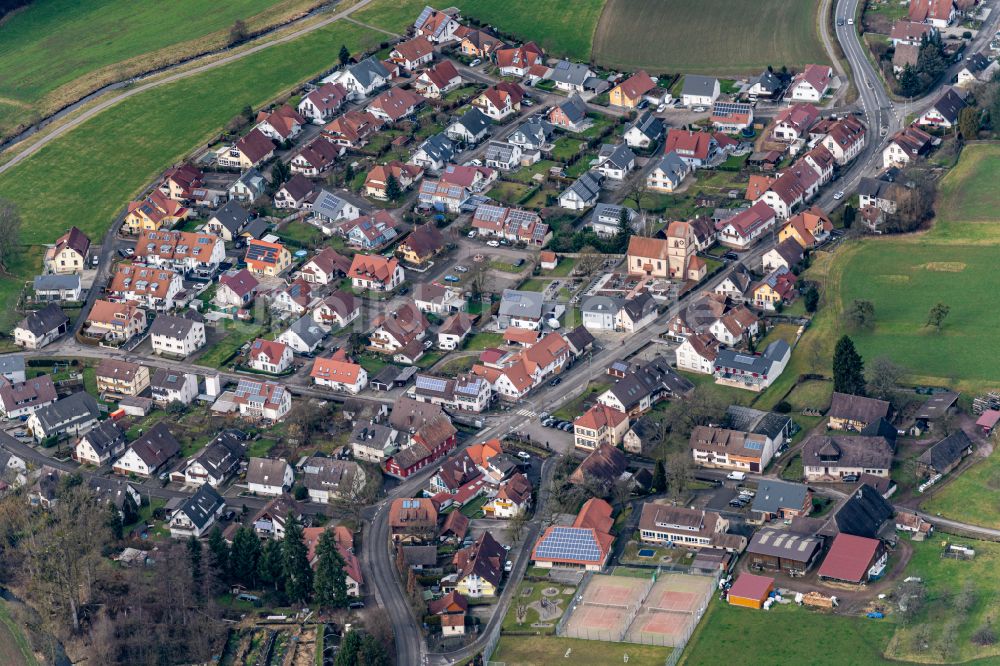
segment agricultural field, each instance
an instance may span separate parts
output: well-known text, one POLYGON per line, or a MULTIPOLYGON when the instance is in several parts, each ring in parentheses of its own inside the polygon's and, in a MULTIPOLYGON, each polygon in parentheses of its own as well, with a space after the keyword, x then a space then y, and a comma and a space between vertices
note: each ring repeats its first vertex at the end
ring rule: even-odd
POLYGON ((958 166, 942 180, 936 209, 939 213, 932 229, 924 234, 864 240, 849 247, 837 257, 840 279, 830 282, 830 295, 838 296, 839 307, 846 307, 857 298, 874 302, 876 322, 873 330, 850 332, 861 354, 868 359, 884 355, 910 370, 913 382, 954 386, 969 391, 993 386, 1000 371, 1000 359, 981 351, 992 346, 1000 318, 996 309, 983 306, 982 296, 1000 290, 1000 277, 995 269, 997 251, 1000 246, 1000 227, 995 222, 995 210, 1000 198, 994 185, 1000 169, 1000 145, 980 144, 966 147, 958 166), (940 331, 926 325, 929 309, 940 301, 951 308, 940 331))
POLYGON ((623 643, 614 643, 567 638, 532 636, 503 636, 499 642, 491 658, 492 662, 502 662, 510 666, 549 666, 560 663, 593 664, 618 664, 627 663, 631 666, 661 666, 671 652, 671 648, 623 643))
MULTIPOLYGON (((523 41, 535 41, 552 55, 586 61, 590 58, 593 35, 606 0, 575 0, 570 9, 564 0, 456 0, 448 5, 460 8, 463 16, 475 18, 482 23, 495 26, 498 31, 515 36, 523 41)), ((411 25, 426 4, 425 0, 378 0, 354 15, 355 20, 386 30, 402 33, 411 25)))
POLYGON ((728 75, 757 74, 769 65, 794 67, 828 62, 828 56, 817 35, 817 2, 810 0, 762 0, 751 5, 735 0, 608 0, 594 36, 593 57, 598 64, 628 69, 645 68, 652 73, 684 73, 728 75))
POLYGON ((739 655, 740 662, 758 664, 809 664, 813 666, 842 666, 884 663, 882 655, 895 626, 887 621, 875 621, 862 618, 831 615, 795 606, 777 606, 767 612, 731 606, 714 598, 698 628, 693 635, 680 662, 683 666, 700 666, 731 662, 734 655, 739 655), (776 640, 777 636, 786 635, 791 628, 795 640, 776 640))
MULTIPOLYGON (((49 144, 21 164, 0 175, 0 196, 16 202, 23 218, 22 242, 30 246, 51 242, 66 229, 65 209, 77 211, 72 222, 98 242, 130 199, 164 169, 213 135, 248 104, 256 108, 331 66, 342 43, 355 53, 378 43, 379 34, 351 23, 337 22, 298 39, 265 50, 234 63, 137 95, 102 113, 49 144)), ((0 284, 0 312, 11 312, 17 290, 10 285, 27 279, 41 268, 39 263, 21 266, 0 284)))
POLYGON ((319 3, 314 0, 296 0, 280 3, 270 0, 221 0, 212 4, 212 12, 204 12, 204 4, 195 0, 178 0, 168 3, 125 3, 112 0, 91 0, 84 2, 69 0, 39 0, 0 23, 0 68, 5 74, 0 80, 0 136, 22 123, 52 112, 104 85, 191 55, 224 46, 228 41, 230 28, 235 20, 243 19, 251 30, 278 23, 319 3))

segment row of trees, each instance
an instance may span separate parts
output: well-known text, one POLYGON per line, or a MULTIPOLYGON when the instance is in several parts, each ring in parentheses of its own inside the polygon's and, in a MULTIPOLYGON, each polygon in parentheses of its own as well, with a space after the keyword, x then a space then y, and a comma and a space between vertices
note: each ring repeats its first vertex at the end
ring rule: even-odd
MULTIPOLYGON (((209 567, 216 580, 226 584, 239 584, 251 589, 266 589, 288 602, 302 604, 312 601, 324 609, 346 608, 350 602, 344 558, 339 551, 332 530, 324 530, 315 546, 316 570, 312 570, 301 524, 295 516, 290 514, 286 519, 285 538, 281 541, 268 540, 262 544, 252 529, 244 526, 235 533, 231 546, 227 544, 218 528, 212 530, 208 543, 209 567)), ((192 539, 189 546, 192 569, 199 572, 202 561, 200 541, 192 539)))

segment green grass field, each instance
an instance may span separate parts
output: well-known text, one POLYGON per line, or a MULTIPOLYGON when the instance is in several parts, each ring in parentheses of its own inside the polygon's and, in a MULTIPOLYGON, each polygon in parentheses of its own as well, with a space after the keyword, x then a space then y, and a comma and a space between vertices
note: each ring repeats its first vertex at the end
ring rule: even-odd
POLYGON ((839 279, 830 283, 831 294, 838 296, 842 308, 858 298, 873 301, 877 320, 873 330, 850 332, 863 356, 870 359, 884 354, 910 370, 915 382, 954 386, 968 390, 995 386, 1000 369, 1000 359, 984 351, 992 346, 1000 320, 1000 311, 985 304, 984 297, 1000 290, 1000 275, 995 269, 997 252, 1000 247, 1000 226, 995 223, 995 211, 1000 199, 995 183, 1000 170, 1000 144, 975 144, 966 147, 956 168, 942 180, 936 208, 938 215, 933 228, 925 234, 864 240, 838 254, 839 279), (930 307, 939 302, 947 304, 951 309, 940 332, 925 325, 930 307))
POLYGON ((7 602, 0 601, 0 661, 7 666, 36 666, 37 662, 22 629, 11 616, 7 602))
POLYGON ((884 663, 882 653, 892 634, 894 625, 886 621, 875 621, 862 618, 830 615, 795 606, 775 606, 770 612, 731 606, 714 598, 679 663, 685 666, 713 665, 732 662, 736 654, 740 663, 753 664, 808 664, 812 666, 847 666, 884 663))
MULTIPOLYGON (((281 44, 234 63, 130 98, 54 141, 16 167, 0 175, 0 195, 17 203, 24 221, 21 241, 29 246, 52 242, 67 228, 66 210, 74 210, 72 222, 98 242, 127 202, 165 168, 216 133, 248 103, 256 108, 331 65, 341 43, 357 52, 378 42, 379 34, 350 23, 335 23, 292 42, 281 44)), ((12 280, 25 280, 40 269, 40 263, 15 267, 11 277, 0 282, 0 312, 11 312, 16 291, 11 285, 12 280)))
POLYGON ((119 80, 161 62, 165 62, 212 47, 224 45, 230 27, 236 19, 247 20, 278 4, 275 15, 294 12, 304 2, 278 3, 273 0, 221 0, 212 4, 212 11, 206 13, 204 4, 195 0, 178 0, 168 3, 136 3, 113 0, 91 0, 84 2, 69 0, 38 0, 0 25, 0 70, 6 74, 0 78, 0 100, 9 100, 12 110, 0 114, 0 133, 31 117, 32 111, 47 112, 111 81, 119 80), (224 31, 214 41, 204 39, 216 31, 224 31))
MULTIPOLYGON (((524 41, 535 41, 552 55, 585 61, 589 60, 593 35, 606 0, 575 0, 570 7, 564 0, 456 0, 448 4, 459 8, 465 17, 472 17, 505 33, 512 34, 524 41)), ((387 30, 401 33, 412 24, 426 4, 425 0, 378 0, 352 16, 358 21, 387 30)))
POLYGON ((950 479, 946 478, 944 485, 936 490, 920 507, 925 511, 972 524, 993 528, 1000 529, 1000 503, 992 499, 986 501, 984 494, 992 494, 1000 490, 1000 452, 994 450, 992 454, 950 479))
POLYGON ((912 542, 913 555, 906 569, 906 575, 922 578, 926 585, 927 598, 923 609, 909 626, 899 625, 885 655, 894 660, 918 662, 932 660, 940 662, 965 662, 977 659, 993 658, 987 663, 995 663, 1000 651, 1000 645, 981 647, 972 643, 970 639, 975 631, 986 624, 996 625, 1000 611, 995 602, 1000 590, 1000 583, 994 573, 1000 564, 1000 543, 954 539, 948 535, 936 536, 926 542, 912 542), (977 553, 973 561, 963 561, 940 557, 946 539, 950 543, 958 543, 974 548, 977 553), (915 649, 915 635, 927 630, 927 649, 915 649), (972 590, 967 609, 957 602, 964 590, 972 590))
POLYGON ((626 663, 632 666, 662 666, 672 649, 670 648, 623 643, 613 643, 566 638, 526 636, 503 636, 499 642, 491 658, 492 662, 502 662, 510 666, 550 666, 554 664, 605 665, 626 663))
POLYGON ((817 35, 816 10, 818 3, 812 0, 761 0, 750 5, 738 0, 608 0, 594 36, 593 56, 596 62, 611 67, 633 68, 644 67, 652 73, 741 74, 757 74, 769 65, 799 67, 812 63, 825 63, 829 59, 817 35))

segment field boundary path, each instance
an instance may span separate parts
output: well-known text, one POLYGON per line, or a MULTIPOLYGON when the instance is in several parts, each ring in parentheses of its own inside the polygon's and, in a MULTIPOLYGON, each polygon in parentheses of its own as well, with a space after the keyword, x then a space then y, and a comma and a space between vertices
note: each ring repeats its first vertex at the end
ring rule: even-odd
MULTIPOLYGON (((237 61, 271 47, 291 41, 346 18, 358 10, 370 4, 373 0, 361 0, 357 3, 346 9, 314 23, 273 38, 236 53, 231 54, 210 62, 145 83, 113 96, 84 111, 51 131, 0 166, 0 174, 4 173, 37 152, 46 145, 111 107, 138 94, 200 74, 237 61)), ((189 65, 193 61, 188 61, 182 65, 189 65)))

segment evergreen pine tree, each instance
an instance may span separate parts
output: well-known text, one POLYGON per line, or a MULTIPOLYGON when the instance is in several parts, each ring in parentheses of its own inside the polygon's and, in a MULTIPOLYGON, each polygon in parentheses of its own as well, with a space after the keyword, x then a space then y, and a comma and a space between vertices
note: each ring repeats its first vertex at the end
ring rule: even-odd
POLYGON ((315 600, 321 607, 330 608, 345 608, 349 602, 347 592, 347 579, 345 571, 345 562, 337 547, 332 531, 328 530, 322 533, 316 548, 316 555, 318 559, 314 582, 314 592, 315 600))
POLYGON ((665 466, 663 460, 657 460, 654 468, 654 472, 652 486, 655 491, 660 493, 665 492, 667 487, 665 466))
POLYGON ((217 525, 210 533, 208 542, 209 554, 209 566, 217 578, 222 581, 228 582, 230 574, 229 569, 229 548, 222 536, 221 530, 217 525))
POLYGON ((114 539, 119 540, 123 539, 124 535, 124 526, 121 513, 114 504, 109 504, 108 509, 108 526, 114 539))
POLYGON ((281 543, 273 540, 269 540, 264 543, 258 565, 258 579, 263 585, 267 585, 276 591, 280 591, 284 589, 284 573, 283 568, 281 543))
POLYGON ((618 253, 623 253, 627 252, 630 238, 633 232, 630 222, 630 214, 628 209, 623 205, 619 217, 615 239, 615 243, 618 253))
POLYGON ((347 45, 342 45, 339 52, 338 59, 341 65, 345 65, 349 62, 351 57, 350 52, 346 46, 347 45))
POLYGON ((391 172, 386 181, 386 194, 389 200, 393 202, 397 201, 402 196, 402 190, 398 180, 391 172))
POLYGON ((308 602, 312 589, 312 571, 308 560, 307 549, 303 536, 303 529, 297 518, 291 512, 286 521, 285 537, 282 543, 282 557, 285 591, 289 601, 304 603, 308 602))
POLYGON ((256 588, 258 581, 258 565, 261 553, 261 543, 251 528, 243 526, 238 529, 233 538, 233 543, 230 553, 230 572, 233 580, 249 588, 256 588))
POLYGON ((192 534, 187 541, 187 551, 192 579, 193 593, 196 599, 201 599, 203 595, 204 573, 202 559, 202 543, 192 534))
POLYGON ((850 336, 844 335, 837 342, 833 359, 834 391, 854 395, 864 395, 865 389, 864 366, 863 360, 856 350, 850 336))

